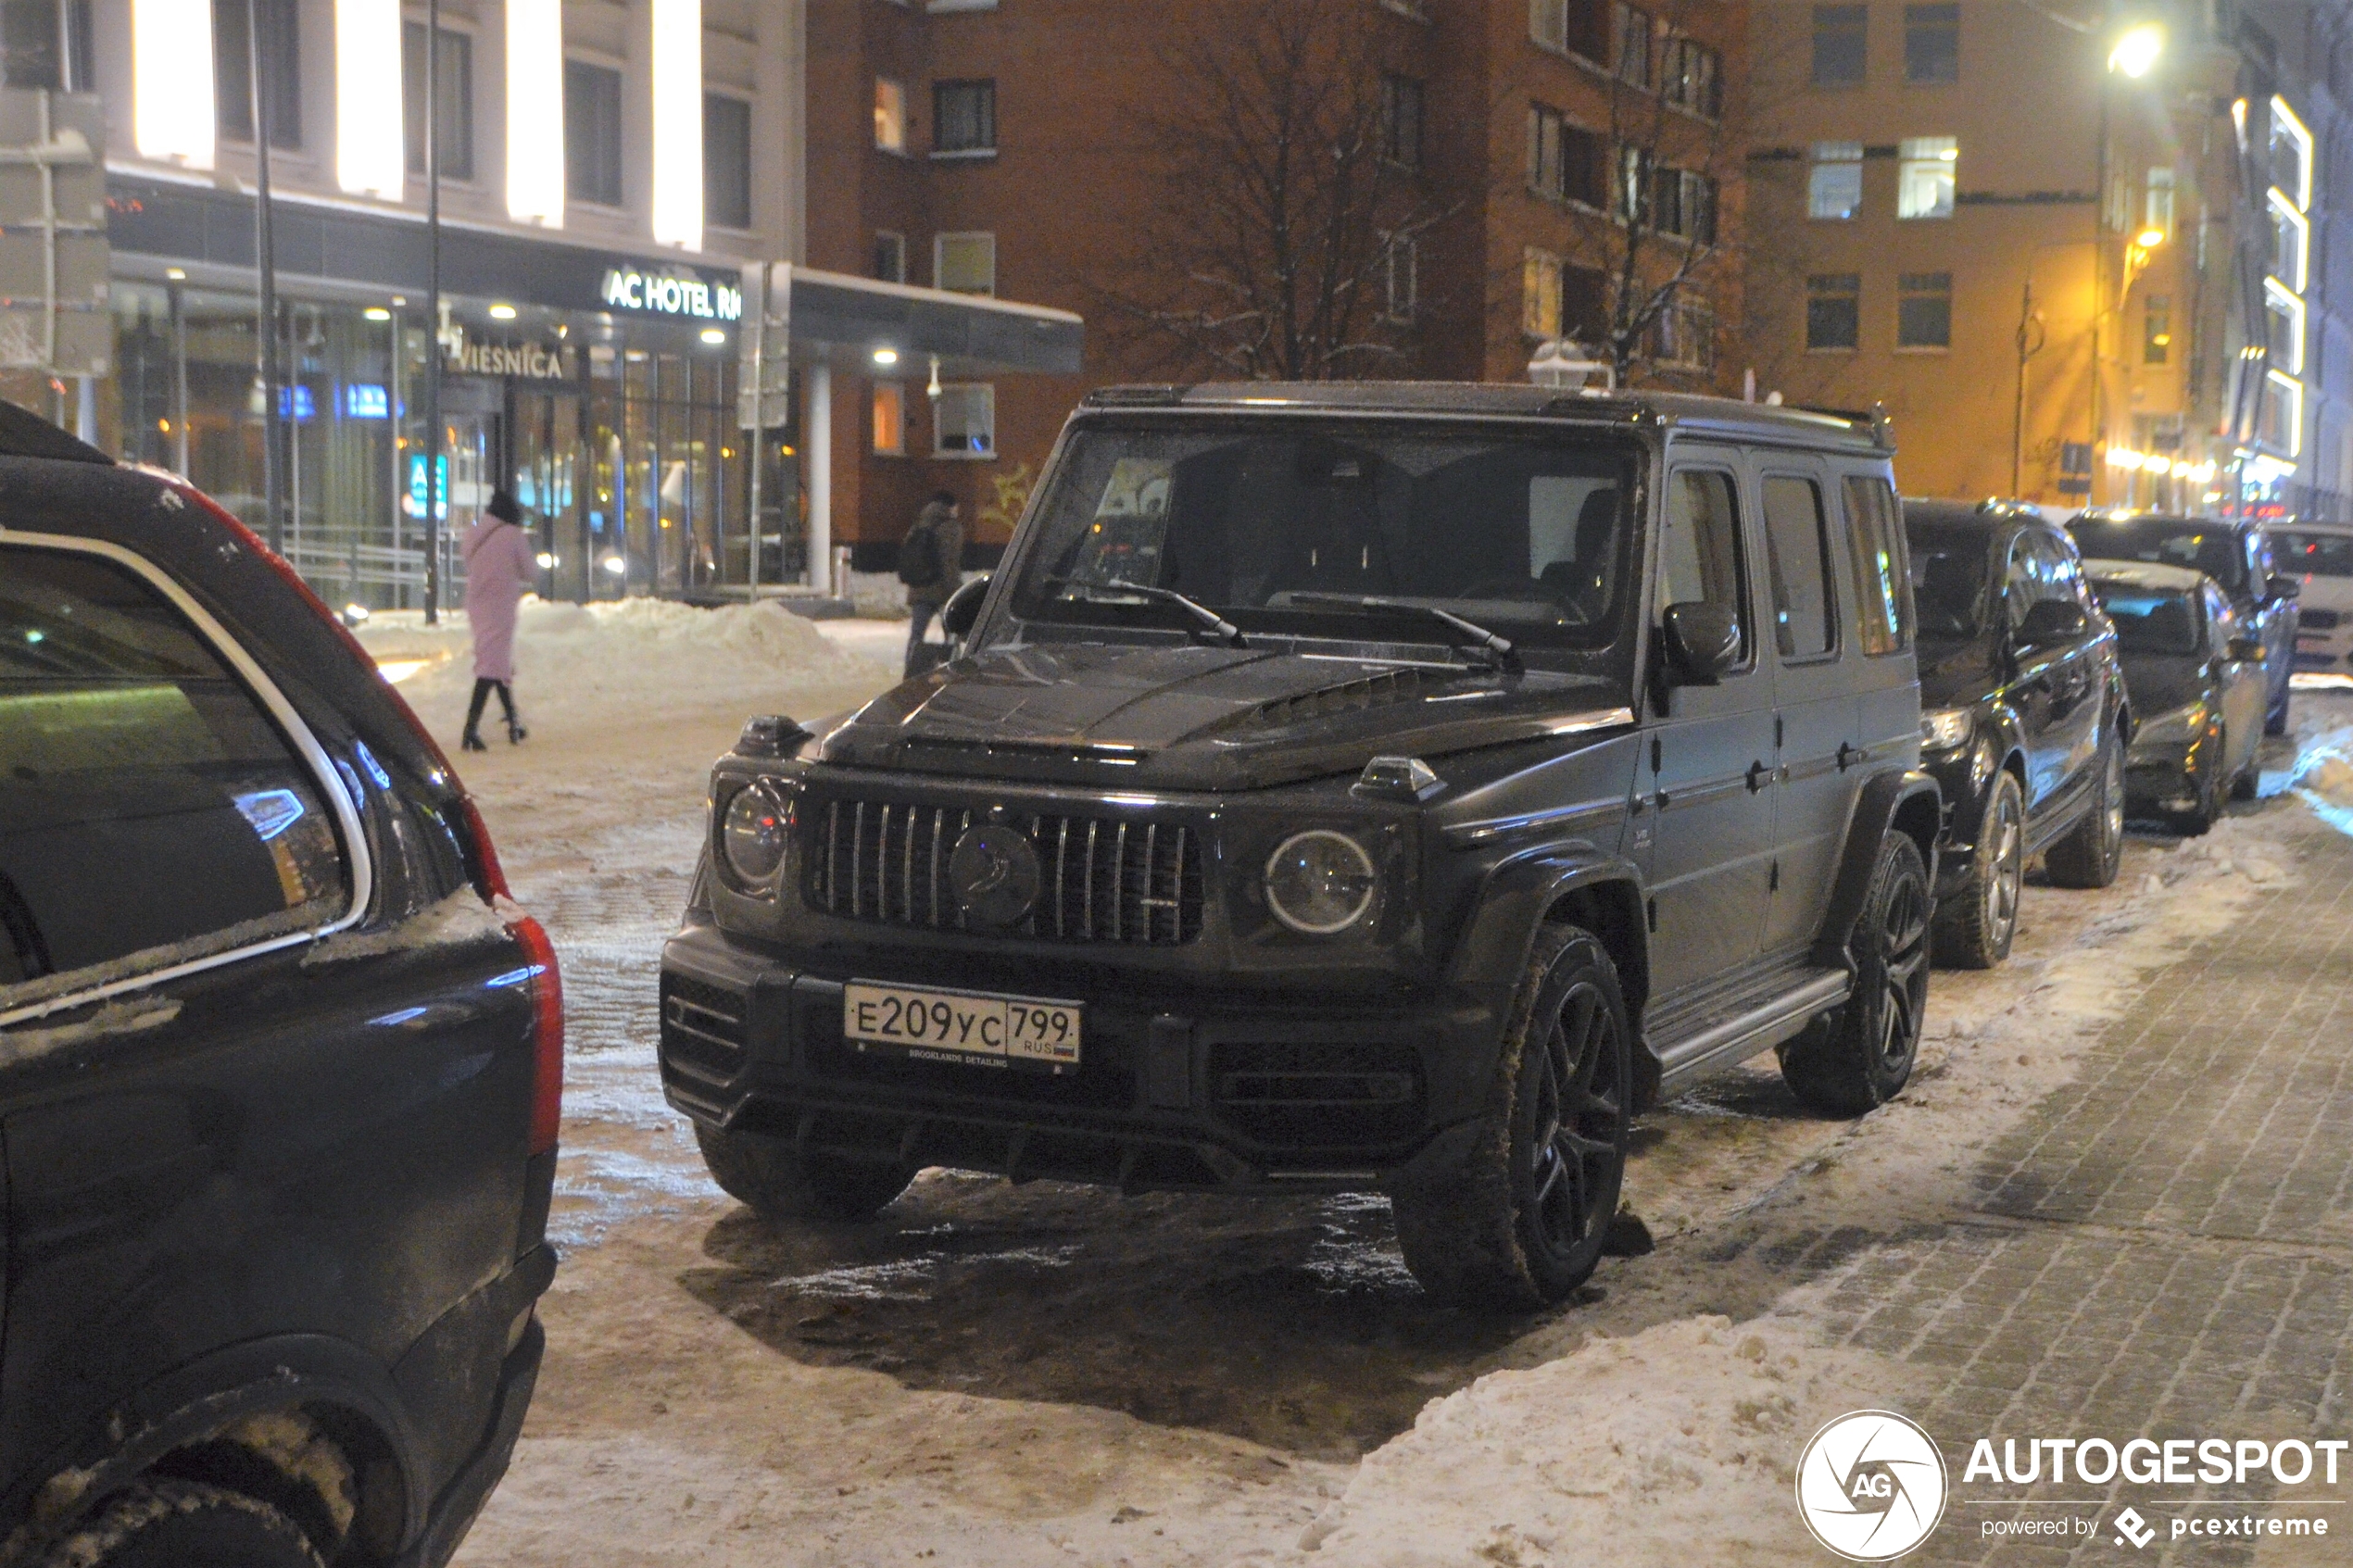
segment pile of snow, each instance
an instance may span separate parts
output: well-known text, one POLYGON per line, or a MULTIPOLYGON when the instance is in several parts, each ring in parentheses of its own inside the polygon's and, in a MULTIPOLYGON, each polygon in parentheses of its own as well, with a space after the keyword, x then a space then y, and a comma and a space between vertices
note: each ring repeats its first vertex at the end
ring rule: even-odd
MULTIPOLYGON (((772 601, 708 609, 650 597, 576 605, 525 597, 519 610, 515 690, 526 714, 582 720, 597 714, 640 716, 716 708, 746 713, 789 692, 873 684, 880 671, 875 660, 847 651, 826 637, 813 622, 772 601)), ((356 633, 387 673, 399 676, 402 694, 422 709, 464 700, 472 686, 471 644, 463 611, 445 615, 438 626, 424 626, 420 611, 382 611, 356 633)))
POLYGON ((1721 1315, 1664 1323, 1623 1341, 1596 1337, 1574 1354, 1532 1369, 1494 1373, 1425 1408, 1412 1429, 1367 1457, 1341 1497, 1301 1536, 1292 1562, 1359 1568, 1423 1568, 1478 1562, 1538 1568, 1592 1561, 1603 1542, 1609 1559, 1635 1562, 1688 1562, 1697 1549, 1710 1564, 1778 1564, 1817 1558, 1792 1500, 1795 1461, 1810 1433, 1854 1409, 1882 1408, 1903 1390, 1906 1374, 1883 1357, 1818 1348, 1795 1323, 1769 1318, 1736 1327, 1721 1315))

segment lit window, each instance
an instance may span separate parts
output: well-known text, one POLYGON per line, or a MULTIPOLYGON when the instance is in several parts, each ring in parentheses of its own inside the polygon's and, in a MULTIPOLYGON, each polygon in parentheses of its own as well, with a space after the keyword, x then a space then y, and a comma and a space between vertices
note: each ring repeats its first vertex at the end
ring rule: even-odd
POLYGON ((1856 217, 1862 202, 1863 169, 1863 146, 1856 142, 1832 142, 1814 144, 1808 186, 1808 216, 1817 220, 1851 220, 1856 217))
POLYGON ((1957 3, 1907 5, 1905 8, 1906 82, 1912 84, 1949 84, 1957 82, 1959 18, 1960 8, 1957 3))
POLYGON ((2144 364, 2161 367, 2169 362, 2171 341, 2171 295, 2152 295, 2145 299, 2144 307, 2144 364))
POLYGON ((1857 347, 1859 333, 1859 274, 1812 275, 1807 279, 1806 346, 1809 351, 1853 351, 1857 347))
POLYGON ((1525 251, 1523 271, 1523 330, 1529 336, 1550 341, 1562 335, 1562 261, 1558 256, 1533 248, 1525 251))
POLYGON ((2290 206, 2286 197, 2275 189, 2267 194, 2272 231, 2271 274, 2284 282, 2292 292, 2302 294, 2308 280, 2309 220, 2290 206))
POLYGON ((1898 219, 1950 219, 1954 210, 1958 142, 1954 136, 1905 138, 1899 144, 1898 219))
POLYGON ((1899 281, 1897 343, 1898 349, 1945 349, 1950 347, 1952 314, 1952 274, 1947 272, 1901 274, 1899 281))
POLYGON ((996 256, 994 232, 941 233, 935 238, 934 275, 936 287, 945 291, 993 295, 996 290, 996 256))
POLYGON ((2311 197, 2311 168, 2313 143, 2310 133, 2283 97, 2272 97, 2269 152, 2272 184, 2287 195, 2298 212, 2309 211, 2311 197))
POLYGON ((2271 367, 2293 374, 2301 374, 2305 367, 2306 309, 2300 297, 2284 288, 2277 280, 2266 278, 2264 287, 2271 367))
POLYGON ((2145 227, 2168 235, 2173 233, 2175 207, 2175 181, 2173 169, 2168 168, 2153 168, 2148 171, 2145 207, 2145 227))
POLYGON ((876 78, 875 85, 875 145, 879 149, 896 153, 904 151, 906 144, 905 91, 902 82, 889 79, 876 78))
POLYGON ((935 455, 946 458, 992 458, 997 455, 994 430, 994 387, 986 383, 944 385, 934 405, 935 455))
POLYGON ((2275 369, 2268 371, 2261 392, 2258 440, 2278 452, 2291 458, 2299 455, 2303 408, 2303 387, 2299 382, 2275 369))
POLYGON ((893 382, 877 382, 873 388, 872 411, 872 436, 874 452, 885 455, 903 455, 905 448, 905 389, 903 383, 893 382))

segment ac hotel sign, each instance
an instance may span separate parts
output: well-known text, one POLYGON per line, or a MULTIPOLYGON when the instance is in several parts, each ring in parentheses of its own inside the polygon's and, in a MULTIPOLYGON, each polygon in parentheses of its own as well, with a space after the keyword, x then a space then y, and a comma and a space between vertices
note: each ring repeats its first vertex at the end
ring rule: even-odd
POLYGON ((741 294, 738 287, 689 276, 648 272, 626 266, 606 270, 599 293, 605 307, 664 316, 733 322, 741 316, 741 294))

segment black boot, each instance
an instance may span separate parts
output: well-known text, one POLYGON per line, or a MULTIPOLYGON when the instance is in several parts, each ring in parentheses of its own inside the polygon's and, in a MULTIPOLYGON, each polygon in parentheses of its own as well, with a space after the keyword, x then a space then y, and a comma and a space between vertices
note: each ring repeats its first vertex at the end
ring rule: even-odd
MULTIPOLYGON (((487 678, 477 678, 472 690, 461 739, 461 749, 468 752, 486 751, 487 747, 479 736, 478 728, 489 694, 500 684, 487 678)), ((508 709, 511 717, 511 705, 508 709)))
POLYGON ((528 732, 521 722, 510 689, 505 682, 497 683, 496 689, 500 704, 510 746, 527 739, 528 732))
POLYGON ((479 752, 487 750, 486 745, 473 729, 469 727, 461 737, 461 749, 468 752, 479 752))

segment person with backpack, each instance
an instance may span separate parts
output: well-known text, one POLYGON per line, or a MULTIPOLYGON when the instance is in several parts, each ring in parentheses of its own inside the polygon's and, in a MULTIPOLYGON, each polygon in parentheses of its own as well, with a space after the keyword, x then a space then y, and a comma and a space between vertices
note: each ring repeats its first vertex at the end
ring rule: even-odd
POLYGON ((910 677, 930 667, 932 660, 925 650, 925 636, 935 615, 962 583, 962 559, 964 541, 958 499, 950 491, 939 490, 925 504, 899 547, 898 575, 904 585, 912 620, 904 671, 910 677))

